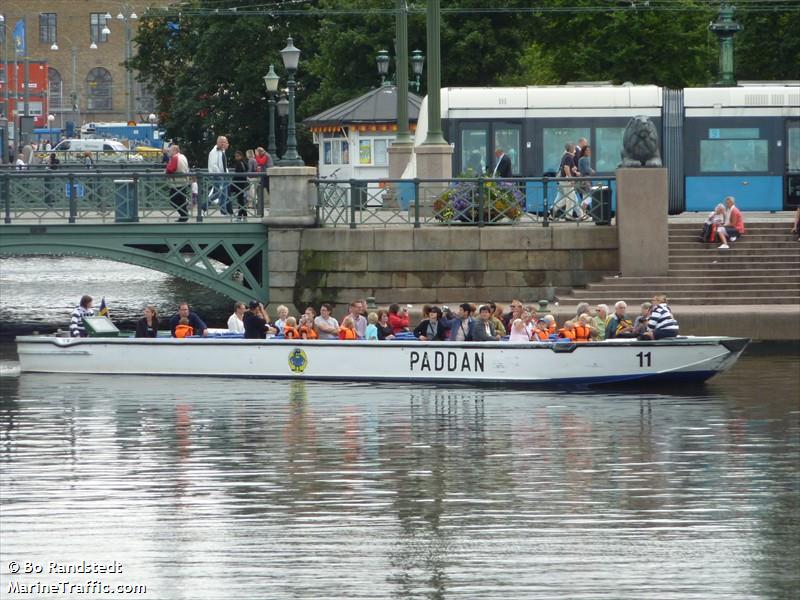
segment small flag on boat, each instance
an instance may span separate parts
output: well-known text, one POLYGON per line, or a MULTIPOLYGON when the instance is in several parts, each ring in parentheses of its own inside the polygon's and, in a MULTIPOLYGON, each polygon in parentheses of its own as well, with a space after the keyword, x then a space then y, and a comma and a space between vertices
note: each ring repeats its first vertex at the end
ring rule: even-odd
POLYGON ((108 308, 105 301, 105 297, 103 297, 101 301, 100 307, 98 312, 98 316, 104 316, 109 317, 109 313, 108 308))

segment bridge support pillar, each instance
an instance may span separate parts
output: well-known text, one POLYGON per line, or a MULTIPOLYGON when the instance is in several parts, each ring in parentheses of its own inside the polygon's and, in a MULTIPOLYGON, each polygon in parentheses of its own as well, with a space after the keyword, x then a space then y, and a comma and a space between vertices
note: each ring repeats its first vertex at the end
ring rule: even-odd
POLYGON ((311 227, 316 225, 316 192, 312 179, 316 177, 316 169, 312 167, 274 167, 267 170, 270 180, 270 204, 268 216, 264 217, 264 223, 271 226, 284 227, 311 227))
POLYGON ((623 168, 617 170, 617 203, 616 216, 618 239, 620 272, 624 276, 662 276, 668 274, 669 266, 668 227, 668 183, 667 168, 623 168))

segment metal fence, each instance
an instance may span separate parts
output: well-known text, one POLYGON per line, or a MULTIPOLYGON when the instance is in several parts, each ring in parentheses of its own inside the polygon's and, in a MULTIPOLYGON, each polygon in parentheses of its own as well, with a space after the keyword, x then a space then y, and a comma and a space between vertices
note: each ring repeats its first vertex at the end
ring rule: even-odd
POLYGON ((424 224, 460 225, 467 224, 482 226, 497 224, 538 224, 547 228, 552 222, 587 223, 609 225, 614 214, 616 181, 614 177, 542 178, 471 178, 428 180, 375 179, 371 180, 342 180, 314 179, 317 192, 317 218, 320 226, 356 228, 360 225, 383 226, 410 224, 417 228, 424 224))
POLYGON ((245 173, 209 174, 205 172, 194 172, 184 175, 167 175, 162 172, 98 171, 27 171, 0 172, 0 203, 4 216, 4 223, 58 221, 73 223, 80 221, 131 223, 146 220, 150 222, 189 221, 202 222, 210 217, 219 220, 240 221, 263 217, 265 204, 268 200, 267 179, 260 173, 245 173))

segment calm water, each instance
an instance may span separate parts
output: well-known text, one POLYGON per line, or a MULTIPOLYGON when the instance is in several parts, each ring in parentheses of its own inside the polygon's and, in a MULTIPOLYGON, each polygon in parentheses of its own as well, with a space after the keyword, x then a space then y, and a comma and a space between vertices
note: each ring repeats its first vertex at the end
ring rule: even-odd
MULTIPOLYGON (((145 586, 145 593, 114 595, 162 600, 366 598, 617 599, 800 598, 800 346, 755 344, 731 371, 702 387, 640 391, 532 391, 186 378, 20 375, 11 343, 0 344, 0 597, 108 598, 109 594, 23 594, 20 587, 63 583, 145 586), (50 566, 85 562, 121 565, 122 572, 89 575, 50 573, 50 566)), ((145 301, 170 309, 182 296, 225 318, 229 302, 171 278, 125 265, 67 258, 52 262, 0 261, 0 316, 5 333, 63 326, 79 294, 105 295, 115 316, 135 317, 145 301)))
POLYGON ((85 581, 88 577, 46 574, 48 562, 115 561, 123 565, 123 574, 93 577, 114 585, 146 585, 145 599, 277 598, 797 598, 800 581, 798 348, 777 347, 749 353, 733 372, 695 389, 649 393, 514 391, 212 379, 36 375, 15 373, 13 362, 5 361, 0 410, 1 587, 5 595, 13 582, 85 581), (10 575, 10 561, 45 566, 43 575, 10 575))

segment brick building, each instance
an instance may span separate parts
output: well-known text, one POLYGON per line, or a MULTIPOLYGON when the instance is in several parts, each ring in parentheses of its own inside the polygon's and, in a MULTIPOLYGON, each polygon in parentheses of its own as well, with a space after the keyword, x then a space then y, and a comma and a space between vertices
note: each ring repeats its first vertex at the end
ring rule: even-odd
MULTIPOLYGON (((12 97, 14 88, 23 89, 24 79, 17 87, 13 82, 14 34, 15 26, 21 18, 25 19, 27 54, 30 65, 42 62, 47 64, 48 85, 43 110, 55 116, 54 127, 64 127, 69 120, 77 126, 92 121, 145 121, 154 108, 152 97, 135 79, 135 73, 128 73, 124 65, 126 58, 136 52, 135 45, 126 41, 134 39, 139 20, 146 7, 160 4, 160 2, 117 2, 102 0, 3 0, 0 6, 7 43, 0 46, 7 55, 0 59, 0 90, 11 77, 9 89, 12 97)), ((20 96, 16 109, 20 115, 24 105, 20 96)), ((0 111, 5 111, 4 96, 0 94, 0 111)), ((23 58, 19 55, 16 59, 21 66, 23 58)))

